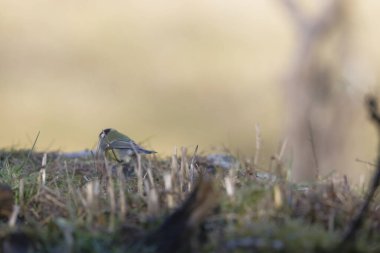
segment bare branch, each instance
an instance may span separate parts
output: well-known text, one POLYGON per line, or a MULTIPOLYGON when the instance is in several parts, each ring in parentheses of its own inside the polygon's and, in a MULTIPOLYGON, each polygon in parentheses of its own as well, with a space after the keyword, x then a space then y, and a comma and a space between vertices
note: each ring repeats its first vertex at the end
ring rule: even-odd
POLYGON ((299 7, 295 2, 294 0, 280 0, 280 1, 287 10, 294 21, 298 29, 303 30, 304 30, 304 26, 307 24, 307 20, 303 13, 300 11, 299 7))

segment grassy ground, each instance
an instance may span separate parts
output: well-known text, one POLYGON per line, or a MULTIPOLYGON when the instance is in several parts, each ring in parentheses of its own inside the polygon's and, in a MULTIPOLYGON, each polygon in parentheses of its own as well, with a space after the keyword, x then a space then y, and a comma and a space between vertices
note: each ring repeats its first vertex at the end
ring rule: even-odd
MULTIPOLYGON (((350 185, 346 178, 334 175, 313 185, 295 185, 287 181, 280 161, 275 162, 270 174, 259 170, 248 160, 243 159, 227 164, 230 168, 224 169, 208 156, 187 154, 185 149, 169 158, 154 157, 142 158, 139 163, 123 169, 107 169, 105 165, 91 157, 85 158, 70 158, 58 153, 36 153, 29 150, 1 150, 0 155, 0 252, 334 252, 343 234, 364 200, 364 190, 350 185), (20 209, 14 209, 14 204, 20 209)), ((350 252, 380 252, 379 238, 380 218, 378 208, 380 201, 375 198, 366 217, 365 222, 356 237, 348 247, 350 252)))

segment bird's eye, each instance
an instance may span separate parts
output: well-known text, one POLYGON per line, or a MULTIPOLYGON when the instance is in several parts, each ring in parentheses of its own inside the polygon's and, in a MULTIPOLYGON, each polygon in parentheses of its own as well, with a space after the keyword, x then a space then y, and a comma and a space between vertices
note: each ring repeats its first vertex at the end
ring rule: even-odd
POLYGON ((109 133, 111 129, 109 128, 102 130, 100 134, 99 135, 100 138, 104 138, 106 135, 107 134, 109 133))

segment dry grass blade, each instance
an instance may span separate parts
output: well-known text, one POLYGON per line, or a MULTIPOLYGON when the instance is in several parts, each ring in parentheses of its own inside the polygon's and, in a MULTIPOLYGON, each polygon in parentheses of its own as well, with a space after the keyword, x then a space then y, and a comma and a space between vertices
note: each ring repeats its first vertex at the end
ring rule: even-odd
POLYGON ((256 147, 254 159, 254 168, 256 169, 258 165, 259 161, 259 157, 261 146, 262 141, 261 138, 261 129, 259 124, 256 124, 255 128, 256 132, 256 147))
POLYGON ((187 157, 186 159, 187 153, 187 149, 184 147, 182 147, 181 150, 181 161, 179 174, 180 188, 180 192, 183 192, 185 184, 185 181, 187 177, 187 157))
POLYGON ((110 206, 111 216, 110 214, 109 229, 111 232, 114 228, 115 224, 116 206, 116 199, 114 187, 114 182, 112 178, 112 172, 110 167, 108 165, 107 167, 107 173, 108 181, 107 188, 107 192, 109 196, 110 206))
POLYGON ((144 191, 143 188, 143 174, 142 170, 141 155, 137 153, 137 169, 136 173, 137 177, 137 184, 138 192, 140 196, 143 196, 144 191))
POLYGON ((164 179, 164 185, 167 197, 166 199, 168 208, 172 208, 174 206, 174 202, 172 194, 173 187, 172 186, 172 178, 171 174, 167 173, 163 175, 164 179))
POLYGON ((195 161, 198 149, 198 145, 197 145, 194 151, 194 153, 191 160, 190 164, 189 173, 189 190, 190 192, 193 186, 195 174, 195 161))
POLYGON ((18 205, 14 205, 13 208, 13 209, 12 213, 8 222, 9 227, 13 227, 15 226, 18 214, 19 214, 20 208, 18 205))
POLYGON ((118 180, 119 194, 119 200, 120 210, 119 219, 123 222, 127 213, 127 206, 125 194, 125 177, 124 175, 122 166, 119 166, 117 169, 118 180))

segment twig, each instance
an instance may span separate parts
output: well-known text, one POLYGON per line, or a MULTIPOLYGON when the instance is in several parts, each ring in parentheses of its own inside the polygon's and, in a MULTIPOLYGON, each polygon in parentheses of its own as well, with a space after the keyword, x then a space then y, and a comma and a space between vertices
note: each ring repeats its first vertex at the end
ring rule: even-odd
MULTIPOLYGON (((318 1, 317 13, 309 15, 303 7, 300 0, 277 0, 283 6, 294 25, 297 38, 297 44, 288 75, 285 80, 285 95, 289 103, 288 108, 290 118, 287 131, 290 149, 293 155, 292 180, 297 182, 316 181, 315 173, 322 169, 316 167, 331 167, 336 165, 338 155, 341 151, 341 141, 335 141, 343 138, 343 132, 333 133, 317 124, 313 124, 314 137, 312 143, 320 139, 316 148, 312 147, 313 151, 305 150, 306 145, 309 145, 309 124, 308 120, 311 116, 316 118, 316 122, 320 122, 324 114, 336 116, 340 109, 334 101, 334 97, 345 99, 346 94, 342 93, 335 95, 334 88, 334 78, 339 76, 338 72, 342 65, 340 50, 346 49, 345 44, 347 40, 344 36, 345 34, 346 15, 345 8, 348 1, 340 0, 318 1), (333 63, 328 62, 323 55, 326 45, 330 45, 339 45, 340 51, 335 50, 330 57, 339 60, 333 63), (318 152, 325 147, 329 147, 332 152, 318 152), (320 155, 318 162, 315 154, 320 155), (326 160, 327 164, 320 163, 326 160), (314 108, 319 109, 310 112, 314 108), (322 84, 324 88, 320 90, 322 84)), ((342 120, 346 115, 334 117, 334 121, 338 123, 337 127, 341 127, 342 120)))
POLYGON ((316 147, 315 143, 312 129, 312 125, 309 118, 307 121, 308 123, 308 128, 310 140, 311 147, 312 151, 313 159, 315 163, 315 168, 316 178, 318 178, 319 174, 319 167, 317 155, 316 151, 316 147))
POLYGON ((356 158, 355 161, 360 163, 364 163, 364 164, 372 166, 376 166, 376 164, 363 160, 362 160, 358 158, 356 158))
POLYGON ((314 38, 328 31, 340 18, 340 12, 341 8, 342 0, 329 1, 321 10, 319 16, 312 18, 307 17, 301 9, 298 4, 296 4, 294 0, 281 0, 282 4, 287 10, 294 21, 297 27, 301 32, 302 34, 310 36, 309 38, 314 38))
MULTIPOLYGON (((354 241, 355 238, 358 231, 361 227, 366 214, 369 208, 370 203, 373 198, 375 192, 379 186, 380 182, 380 143, 379 141, 378 154, 375 173, 373 177, 366 197, 364 202, 359 211, 352 221, 347 230, 344 234, 341 242, 338 247, 340 248, 345 247, 354 241)), ((369 114, 377 129, 380 138, 380 116, 378 111, 377 100, 373 96, 367 98, 367 106, 369 114)))
POLYGON ((284 6, 290 14, 296 24, 299 29, 302 29, 305 25, 307 23, 306 21, 306 17, 301 12, 298 7, 295 3, 294 0, 282 0, 282 2, 284 6))

